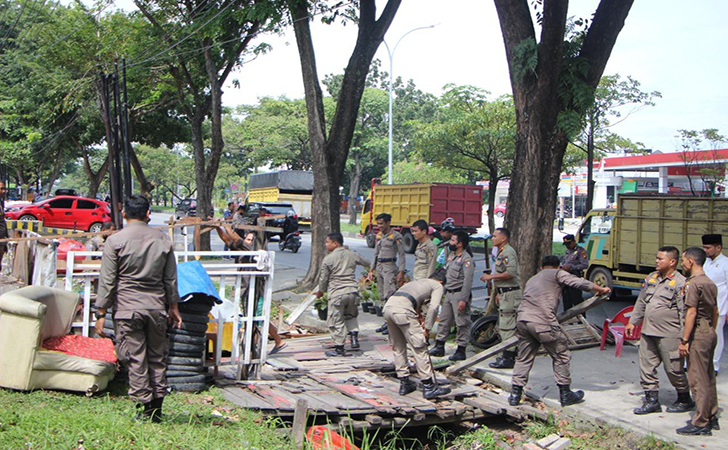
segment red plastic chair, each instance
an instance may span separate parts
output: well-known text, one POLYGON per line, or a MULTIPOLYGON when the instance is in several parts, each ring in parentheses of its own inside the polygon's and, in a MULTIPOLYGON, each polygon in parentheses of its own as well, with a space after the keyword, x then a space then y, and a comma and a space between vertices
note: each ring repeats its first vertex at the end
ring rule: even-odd
POLYGON ((629 305, 619 312, 611 319, 605 319, 604 323, 600 350, 604 350, 608 333, 610 333, 614 336, 616 349, 615 357, 620 357, 624 340, 639 340, 641 335, 641 323, 635 326, 632 337, 627 337, 625 333, 625 326, 629 323, 629 319, 632 314, 634 307, 629 305))

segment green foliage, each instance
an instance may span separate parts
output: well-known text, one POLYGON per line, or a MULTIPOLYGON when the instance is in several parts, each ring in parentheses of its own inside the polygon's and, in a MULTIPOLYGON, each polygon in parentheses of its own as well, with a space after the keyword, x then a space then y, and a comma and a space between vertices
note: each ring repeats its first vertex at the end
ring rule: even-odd
POLYGON ((679 140, 679 155, 683 162, 692 194, 698 196, 717 196, 719 187, 725 188, 724 183, 725 163, 720 162, 721 158, 716 151, 728 141, 725 136, 721 135, 718 129, 711 128, 700 130, 702 131, 681 129, 675 137, 679 140), (703 190, 697 191, 693 179, 697 176, 703 181, 703 190))
POLYGON ((514 49, 513 65, 514 71, 514 79, 518 81, 529 75, 534 75, 538 64, 538 45, 534 39, 527 38, 517 44, 514 49))
MULTIPOLYGON (((467 183, 467 178, 459 171, 453 170, 449 168, 436 165, 419 160, 420 161, 399 161, 393 164, 393 183, 397 184, 414 183, 420 182, 425 183, 433 182, 450 183, 467 183)), ((388 171, 384 171, 383 179, 388 179, 388 171)))

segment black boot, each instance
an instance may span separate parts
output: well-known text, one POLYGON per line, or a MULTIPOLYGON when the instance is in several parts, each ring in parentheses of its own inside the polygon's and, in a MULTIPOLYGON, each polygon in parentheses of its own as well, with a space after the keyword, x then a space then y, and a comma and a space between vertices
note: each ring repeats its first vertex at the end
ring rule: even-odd
POLYGON ((523 391, 523 387, 514 385, 513 384, 511 393, 508 400, 509 405, 513 406, 517 406, 519 404, 522 397, 523 391))
POLYGON ((358 350, 360 349, 360 345, 358 337, 358 331, 353 331, 355 332, 350 332, 351 348, 353 350, 358 350))
POLYGON ((445 342, 436 340, 435 345, 429 351, 429 355, 441 357, 445 355, 445 342))
POLYGON ((642 415, 657 412, 662 412, 661 406, 659 402, 659 391, 645 391, 645 396, 644 401, 642 406, 633 410, 633 414, 642 415))
POLYGON ((495 362, 489 364, 489 367, 497 369, 509 369, 514 367, 515 361, 516 353, 512 351, 504 351, 502 356, 498 357, 495 362))
POLYGON ((458 346, 456 352, 448 358, 451 361, 461 361, 466 359, 466 347, 464 346, 458 346))
POLYGON ((343 345, 338 345, 334 347, 334 350, 330 350, 325 352, 325 355, 331 357, 344 357, 349 355, 346 353, 343 345))
POLYGON ((416 390, 417 388, 416 384, 410 380, 408 376, 400 378, 400 384, 399 395, 404 396, 416 390))
POLYGON ((693 401, 689 392, 685 392, 681 393, 679 391, 677 399, 674 403, 666 408, 667 413, 680 413, 687 412, 694 409, 695 405, 694 401, 693 401))
POLYGON ((710 419, 710 428, 713 430, 720 430, 720 427, 718 418, 717 414, 710 419))
POLYGON ((443 386, 439 386, 431 380, 423 380, 423 395, 425 399, 431 399, 448 394, 452 391, 450 387, 443 386))
POLYGON ((582 390, 572 391, 571 392, 570 385, 558 385, 560 392, 560 400, 562 407, 568 406, 582 402, 584 397, 584 393, 582 390))
POLYGON ((153 400, 149 403, 150 407, 149 415, 153 423, 162 423, 162 411, 163 397, 160 397, 153 400))
POLYGON ((388 329, 387 323, 385 322, 384 324, 379 327, 375 330, 376 332, 381 333, 386 330, 388 329))

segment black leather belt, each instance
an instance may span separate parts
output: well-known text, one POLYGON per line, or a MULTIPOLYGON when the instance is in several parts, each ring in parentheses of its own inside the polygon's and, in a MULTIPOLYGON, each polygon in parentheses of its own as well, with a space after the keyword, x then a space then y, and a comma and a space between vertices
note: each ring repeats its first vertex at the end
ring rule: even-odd
POLYGON ((384 263, 387 262, 395 262, 396 260, 396 258, 380 258, 376 261, 384 263))
POLYGON ((417 302, 415 298, 411 295, 408 293, 398 291, 391 295, 394 296, 399 296, 407 298, 411 302, 414 309, 417 310, 417 302))
POLYGON ((460 292, 462 291, 462 287, 459 288, 450 290, 446 290, 446 293, 455 293, 460 292))
POLYGON ((501 294, 518 290, 522 289, 519 287, 504 287, 502 288, 496 288, 497 293, 501 294))

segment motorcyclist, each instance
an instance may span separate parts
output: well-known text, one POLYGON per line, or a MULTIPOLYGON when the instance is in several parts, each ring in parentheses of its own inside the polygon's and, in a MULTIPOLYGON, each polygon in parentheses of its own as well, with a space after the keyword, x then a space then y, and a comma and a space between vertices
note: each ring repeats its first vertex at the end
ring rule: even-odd
POLYGON ((283 228, 283 239, 287 239, 290 234, 298 231, 299 226, 297 217, 293 211, 289 210, 284 220, 282 228, 283 228))

